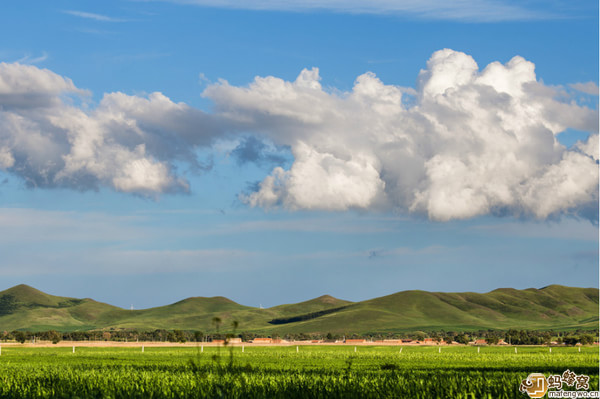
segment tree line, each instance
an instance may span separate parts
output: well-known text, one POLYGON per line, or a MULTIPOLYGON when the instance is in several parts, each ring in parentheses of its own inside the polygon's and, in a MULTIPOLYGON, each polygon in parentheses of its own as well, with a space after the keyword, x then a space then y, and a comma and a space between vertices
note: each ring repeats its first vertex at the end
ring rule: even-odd
MULTIPOLYGON (((579 343, 583 345, 591 344, 598 341, 598 330, 579 330, 564 332, 510 329, 506 331, 498 330, 460 331, 418 331, 406 333, 369 333, 365 334, 347 333, 307 333, 269 334, 270 338, 294 341, 315 340, 330 342, 342 341, 346 339, 363 339, 370 341, 409 339, 422 342, 428 337, 437 343, 444 342, 450 344, 454 342, 465 344, 483 338, 489 345, 498 344, 501 340, 510 345, 544 345, 555 344, 575 345, 579 343)), ((124 330, 82 331, 61 332, 54 330, 35 332, 15 330, 10 332, 4 331, 0 337, 2 341, 33 342, 39 340, 57 343, 63 340, 70 341, 105 341, 128 342, 170 342, 174 343, 197 342, 210 342, 214 340, 224 340, 235 337, 247 342, 255 338, 264 337, 264 334, 258 334, 250 332, 230 333, 205 333, 201 331, 156 329, 152 331, 124 330)))

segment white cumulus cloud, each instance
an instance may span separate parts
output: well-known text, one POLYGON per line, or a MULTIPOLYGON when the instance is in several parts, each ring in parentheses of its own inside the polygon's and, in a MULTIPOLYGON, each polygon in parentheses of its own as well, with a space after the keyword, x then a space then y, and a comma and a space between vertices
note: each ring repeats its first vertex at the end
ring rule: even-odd
POLYGON ((295 160, 289 171, 278 167, 260 183, 258 190, 242 197, 249 205, 266 207, 280 206, 290 209, 344 210, 349 209, 392 209, 405 213, 419 213, 440 221, 469 218, 492 213, 544 218, 561 213, 576 213, 598 201, 598 111, 570 102, 561 101, 556 90, 537 81, 534 64, 518 56, 504 64, 494 62, 481 71, 474 59, 466 54, 447 49, 435 52, 419 75, 417 91, 412 101, 403 101, 405 89, 385 84, 370 72, 359 76, 351 93, 329 92, 320 87, 318 69, 304 70, 293 83, 273 77, 257 78, 247 87, 234 87, 223 81, 206 88, 205 95, 213 100, 222 116, 238 124, 238 128, 250 130, 267 137, 278 145, 290 146, 295 160), (590 132, 590 139, 570 151, 557 141, 556 135, 569 127, 590 132))
POLYGON ((369 71, 357 78, 351 91, 341 92, 322 87, 318 68, 304 69, 293 82, 270 76, 257 78, 246 87, 234 86, 223 80, 208 86, 203 94, 215 103, 215 111, 210 114, 171 100, 163 94, 129 95, 120 92, 106 93, 97 105, 77 106, 89 96, 69 79, 48 70, 28 65, 0 63, 0 171, 17 175, 33 187, 63 187, 84 190, 106 187, 123 192, 149 196, 190 190, 189 183, 175 165, 201 171, 205 167, 197 158, 197 148, 208 148, 226 135, 243 141, 232 153, 241 165, 245 162, 262 162, 276 167, 251 192, 240 196, 247 204, 266 208, 277 207, 292 210, 380 210, 422 215, 439 222, 491 214, 543 219, 563 214, 597 218, 598 186, 598 110, 576 103, 564 90, 544 85, 536 76, 534 64, 517 55, 505 64, 494 62, 481 69, 468 54, 446 49, 434 53, 417 77, 416 89, 387 85, 369 71), (588 132, 590 138, 567 149, 555 137, 568 128, 588 132), (285 157, 265 153, 273 148, 289 148, 295 160, 284 170, 285 157))
POLYGON ((196 159, 194 148, 201 145, 209 145, 217 127, 206 114, 181 103, 175 103, 161 93, 153 93, 145 97, 126 95, 118 92, 106 94, 96 108, 78 107, 70 96, 85 96, 86 92, 76 87, 71 80, 48 70, 26 65, 0 63, 0 168, 19 175, 32 187, 66 187, 84 190, 106 186, 119 191, 144 195, 154 195, 165 192, 188 190, 188 183, 174 172, 174 161, 183 161, 196 168, 203 167, 196 159))

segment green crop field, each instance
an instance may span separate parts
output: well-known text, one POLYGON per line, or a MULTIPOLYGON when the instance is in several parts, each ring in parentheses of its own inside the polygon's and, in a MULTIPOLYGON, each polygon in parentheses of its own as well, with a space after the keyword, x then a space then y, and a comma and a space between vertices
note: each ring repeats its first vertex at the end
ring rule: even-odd
POLYGON ((513 347, 482 347, 479 354, 476 347, 442 347, 440 354, 438 347, 406 347, 390 346, 384 347, 354 346, 301 346, 279 347, 244 347, 237 347, 171 348, 146 347, 142 354, 141 348, 95 348, 77 347, 75 353, 66 347, 43 348, 3 347, 0 357, 0 398, 181 398, 185 397, 264 398, 528 398, 518 390, 520 382, 530 373, 561 374, 568 369, 576 373, 590 375, 590 390, 598 390, 598 347, 568 348, 553 348, 519 347, 516 354, 513 347))

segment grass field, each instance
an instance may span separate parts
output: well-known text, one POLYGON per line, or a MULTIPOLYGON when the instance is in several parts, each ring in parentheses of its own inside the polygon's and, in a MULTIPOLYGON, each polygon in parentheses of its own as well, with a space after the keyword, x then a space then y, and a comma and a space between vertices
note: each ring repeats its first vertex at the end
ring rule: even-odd
POLYGON ((519 347, 516 355, 513 347, 482 347, 479 354, 476 347, 443 347, 440 354, 438 347, 401 347, 380 347, 354 346, 317 346, 283 347, 244 347, 237 346, 230 348, 209 347, 167 348, 145 347, 143 354, 140 348, 98 348, 78 347, 73 354, 71 348, 43 348, 3 347, 0 357, 0 398, 171 398, 194 397, 257 398, 353 398, 528 398, 518 391, 520 382, 530 373, 561 374, 568 369, 576 373, 590 375, 590 390, 598 390, 598 347, 570 348, 553 348, 552 353, 545 347, 519 347))

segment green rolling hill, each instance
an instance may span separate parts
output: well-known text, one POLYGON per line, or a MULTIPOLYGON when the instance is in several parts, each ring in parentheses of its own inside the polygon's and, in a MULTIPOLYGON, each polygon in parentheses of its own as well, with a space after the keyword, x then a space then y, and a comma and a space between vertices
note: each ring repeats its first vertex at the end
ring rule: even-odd
POLYGON ((69 330, 87 330, 96 328, 104 320, 108 320, 122 313, 123 309, 87 298, 79 299, 49 295, 29 286, 22 284, 0 292, 0 330, 26 329, 36 331, 52 329, 69 330))
POLYGON ((192 297, 169 305, 141 310, 127 310, 87 298, 79 299, 49 295, 26 285, 19 285, 0 292, 0 331, 24 330, 39 331, 53 329, 62 331, 112 329, 135 329, 142 330, 169 329, 198 330, 209 332, 214 330, 213 318, 220 317, 223 326, 230 326, 233 321, 238 321, 240 330, 259 333, 343 333, 396 332, 422 330, 435 330, 522 329, 593 329, 598 327, 599 301, 599 290, 595 288, 577 288, 554 285, 538 289, 519 290, 504 288, 485 293, 448 293, 417 291, 407 291, 359 302, 349 302, 326 295, 301 303, 281 305, 266 309, 244 306, 223 297, 192 297))

